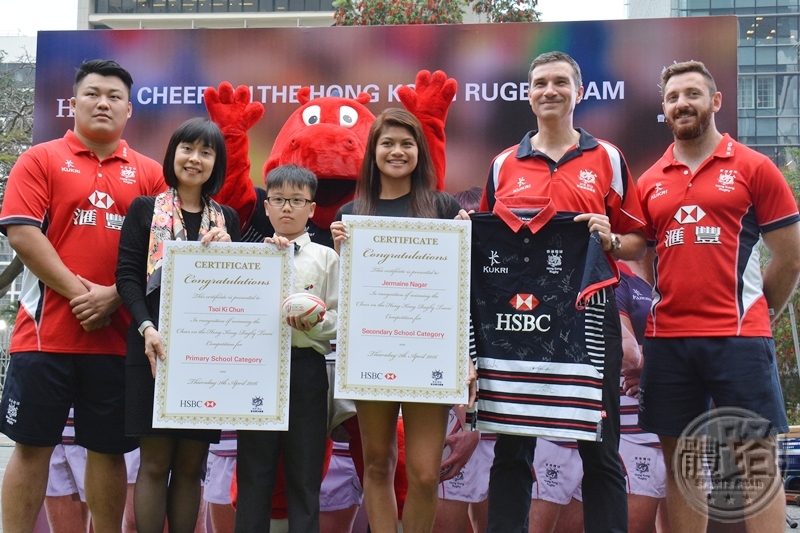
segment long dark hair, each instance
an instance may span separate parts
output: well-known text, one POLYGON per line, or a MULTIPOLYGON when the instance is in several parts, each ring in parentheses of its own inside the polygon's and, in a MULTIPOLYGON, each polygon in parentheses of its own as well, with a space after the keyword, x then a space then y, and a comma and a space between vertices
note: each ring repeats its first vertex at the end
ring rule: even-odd
POLYGON ((416 168, 411 172, 411 186, 408 216, 422 218, 437 218, 436 202, 437 194, 435 188, 436 176, 429 149, 420 124, 416 117, 404 109, 389 108, 377 116, 370 130, 367 143, 367 151, 363 160, 356 188, 356 198, 354 204, 353 213, 359 215, 377 215, 377 206, 381 190, 380 172, 376 160, 376 150, 379 138, 387 127, 402 127, 411 133, 418 147, 418 159, 416 168))
POLYGON ((167 185, 174 188, 178 187, 178 180, 174 170, 174 163, 175 155, 178 145, 183 142, 192 143, 200 140, 204 145, 213 149, 216 153, 214 167, 208 180, 202 185, 201 192, 202 196, 211 196, 219 192, 224 182, 227 163, 227 154, 224 136, 216 124, 207 119, 198 117, 187 120, 174 132, 169 142, 163 165, 164 178, 167 185))

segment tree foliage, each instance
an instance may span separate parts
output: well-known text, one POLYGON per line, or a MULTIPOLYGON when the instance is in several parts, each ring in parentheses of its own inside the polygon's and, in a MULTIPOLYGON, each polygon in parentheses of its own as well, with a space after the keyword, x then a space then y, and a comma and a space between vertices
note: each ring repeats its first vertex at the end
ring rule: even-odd
MULTIPOLYGON (((464 10, 471 4, 470 0, 334 0, 335 14, 335 24, 340 26, 363 25, 430 24, 449 24, 462 22, 464 10)), ((473 12, 486 16, 489 22, 505 22, 538 21, 540 14, 535 9, 539 0, 477 0, 472 7, 473 12)))
MULTIPOLYGON (((790 424, 795 425, 800 424, 800 380, 793 336, 792 317, 787 309, 774 323, 772 327, 776 350, 779 375, 785 401, 787 414, 790 424)), ((796 203, 800 204, 800 149, 790 149, 791 156, 795 163, 784 169, 784 175, 794 194, 796 203)), ((800 300, 800 290, 795 290, 789 304, 797 314, 800 300)), ((763 247, 762 261, 766 262, 769 258, 769 253, 763 247)), ((800 318, 796 313, 795 318, 800 318)))
POLYGON ((539 0, 476 0, 472 7, 473 12, 480 15, 486 15, 488 23, 521 22, 530 22, 539 21, 541 13, 535 10, 539 0))
POLYGON ((34 61, 26 55, 11 63, 4 63, 7 54, 0 50, 0 206, 9 172, 19 156, 31 146, 32 139, 34 92, 34 61))
POLYGON ((335 23, 340 26, 363 25, 431 24, 461 23, 463 19, 463 9, 468 5, 466 0, 334 0, 333 4, 336 9, 335 16, 335 23))

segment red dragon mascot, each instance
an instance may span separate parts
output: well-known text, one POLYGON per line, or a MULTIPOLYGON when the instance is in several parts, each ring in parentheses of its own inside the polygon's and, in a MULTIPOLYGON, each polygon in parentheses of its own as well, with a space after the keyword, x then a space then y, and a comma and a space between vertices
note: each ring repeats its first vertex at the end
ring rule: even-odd
MULTIPOLYGON (((318 177, 319 185, 315 200, 317 205, 308 230, 313 241, 331 245, 329 227, 340 207, 353 199, 356 182, 365 151, 368 133, 375 117, 365 106, 372 99, 368 93, 360 93, 357 98, 325 97, 310 99, 310 87, 303 87, 296 95, 301 106, 288 118, 275 140, 270 155, 263 168, 263 177, 275 167, 286 164, 295 164, 309 169, 318 177)), ((229 162, 225 184, 215 198, 219 203, 231 206, 237 210, 242 226, 242 234, 245 241, 258 241, 274 233, 262 206, 267 194, 262 187, 254 187, 250 179, 249 142, 247 132, 265 114, 262 103, 251 102, 249 88, 241 86, 234 90, 231 84, 223 81, 218 90, 210 86, 205 92, 205 103, 211 119, 220 126, 225 136, 229 162)), ((457 82, 441 72, 419 71, 414 87, 402 86, 397 91, 398 97, 406 109, 417 117, 422 125, 435 165, 439 189, 443 189, 445 170, 445 139, 444 126, 448 110, 457 89, 457 82)))

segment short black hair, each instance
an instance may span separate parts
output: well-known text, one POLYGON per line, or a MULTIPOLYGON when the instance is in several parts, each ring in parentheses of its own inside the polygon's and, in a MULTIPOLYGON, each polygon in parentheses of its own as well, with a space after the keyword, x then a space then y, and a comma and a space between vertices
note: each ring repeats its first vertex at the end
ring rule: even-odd
POLYGON ((272 169, 268 174, 266 180, 266 190, 268 191, 272 188, 277 188, 286 185, 300 189, 304 187, 308 187, 313 202, 318 186, 318 180, 315 174, 308 169, 292 164, 287 164, 272 169))
POLYGON ((86 61, 77 69, 74 87, 74 94, 82 80, 88 75, 94 73, 108 77, 118 77, 126 86, 130 97, 133 81, 130 73, 113 60, 94 59, 86 61))
POLYGON ((165 181, 171 188, 177 188, 179 183, 174 168, 175 153, 179 144, 184 142, 193 143, 199 141, 214 150, 216 154, 215 162, 210 177, 202 186, 201 191, 204 196, 211 196, 219 192, 225 180, 227 161, 227 155, 224 137, 219 127, 209 119, 197 117, 186 121, 175 131, 170 139, 164 159, 163 170, 165 181))

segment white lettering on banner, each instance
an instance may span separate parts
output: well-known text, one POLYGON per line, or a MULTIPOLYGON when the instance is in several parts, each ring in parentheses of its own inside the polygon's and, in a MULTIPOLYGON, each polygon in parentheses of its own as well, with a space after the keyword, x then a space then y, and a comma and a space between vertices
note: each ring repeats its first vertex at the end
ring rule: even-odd
POLYGON ((608 81, 603 81, 602 83, 603 91, 601 96, 596 82, 592 81, 585 88, 583 99, 586 100, 590 98, 594 98, 598 100, 619 99, 621 100, 625 98, 624 93, 624 81, 617 81, 616 85, 612 86, 612 82, 608 81))
POLYGON ((513 82, 507 82, 500 85, 500 82, 492 83, 467 83, 465 86, 465 101, 493 101, 497 99, 499 91, 500 98, 505 101, 526 101, 529 88, 529 82, 523 82, 519 83, 513 82))
MULTIPOLYGON (((463 99, 468 102, 491 102, 500 100, 510 102, 528 100, 529 82, 498 81, 477 83, 471 82, 463 83, 463 99)), ((194 105, 203 104, 205 86, 176 86, 140 87, 135 95, 135 103, 142 105, 194 105)), ((371 96, 371 103, 381 102, 381 87, 374 83, 363 84, 310 85, 310 99, 336 96, 355 100, 363 91, 371 96)), ((266 104, 298 104, 297 94, 304 85, 258 85, 249 87, 253 100, 266 104)), ((592 98, 599 100, 625 100, 625 81, 613 81, 589 82, 585 87, 584 100, 592 98)), ((56 103, 55 116, 61 118, 74 116, 70 111, 68 98, 57 98, 56 103)), ((400 102, 397 92, 404 84, 387 84, 386 91, 388 103, 400 102)), ((406 84, 413 88, 415 84, 406 84)), ((457 93, 453 101, 458 99, 457 93)))
POLYGON ((146 105, 168 104, 172 105, 195 104, 202 104, 205 86, 172 86, 168 87, 141 87, 136 94, 137 104, 146 105))
MULTIPOLYGON (((335 96, 355 99, 362 92, 367 92, 371 97, 371 102, 378 102, 380 94, 378 85, 372 84, 368 84, 365 86, 359 85, 351 85, 309 86, 310 90, 310 99, 335 96)), ((291 103, 295 104, 298 103, 297 94, 302 87, 301 85, 279 86, 259 85, 255 94, 261 103, 291 103)))
POLYGON ((74 116, 71 110, 70 105, 70 99, 60 99, 61 98, 57 99, 57 103, 58 101, 57 107, 58 111, 57 112, 56 117, 72 117, 74 116), (63 113, 66 111, 66 114, 63 113))

